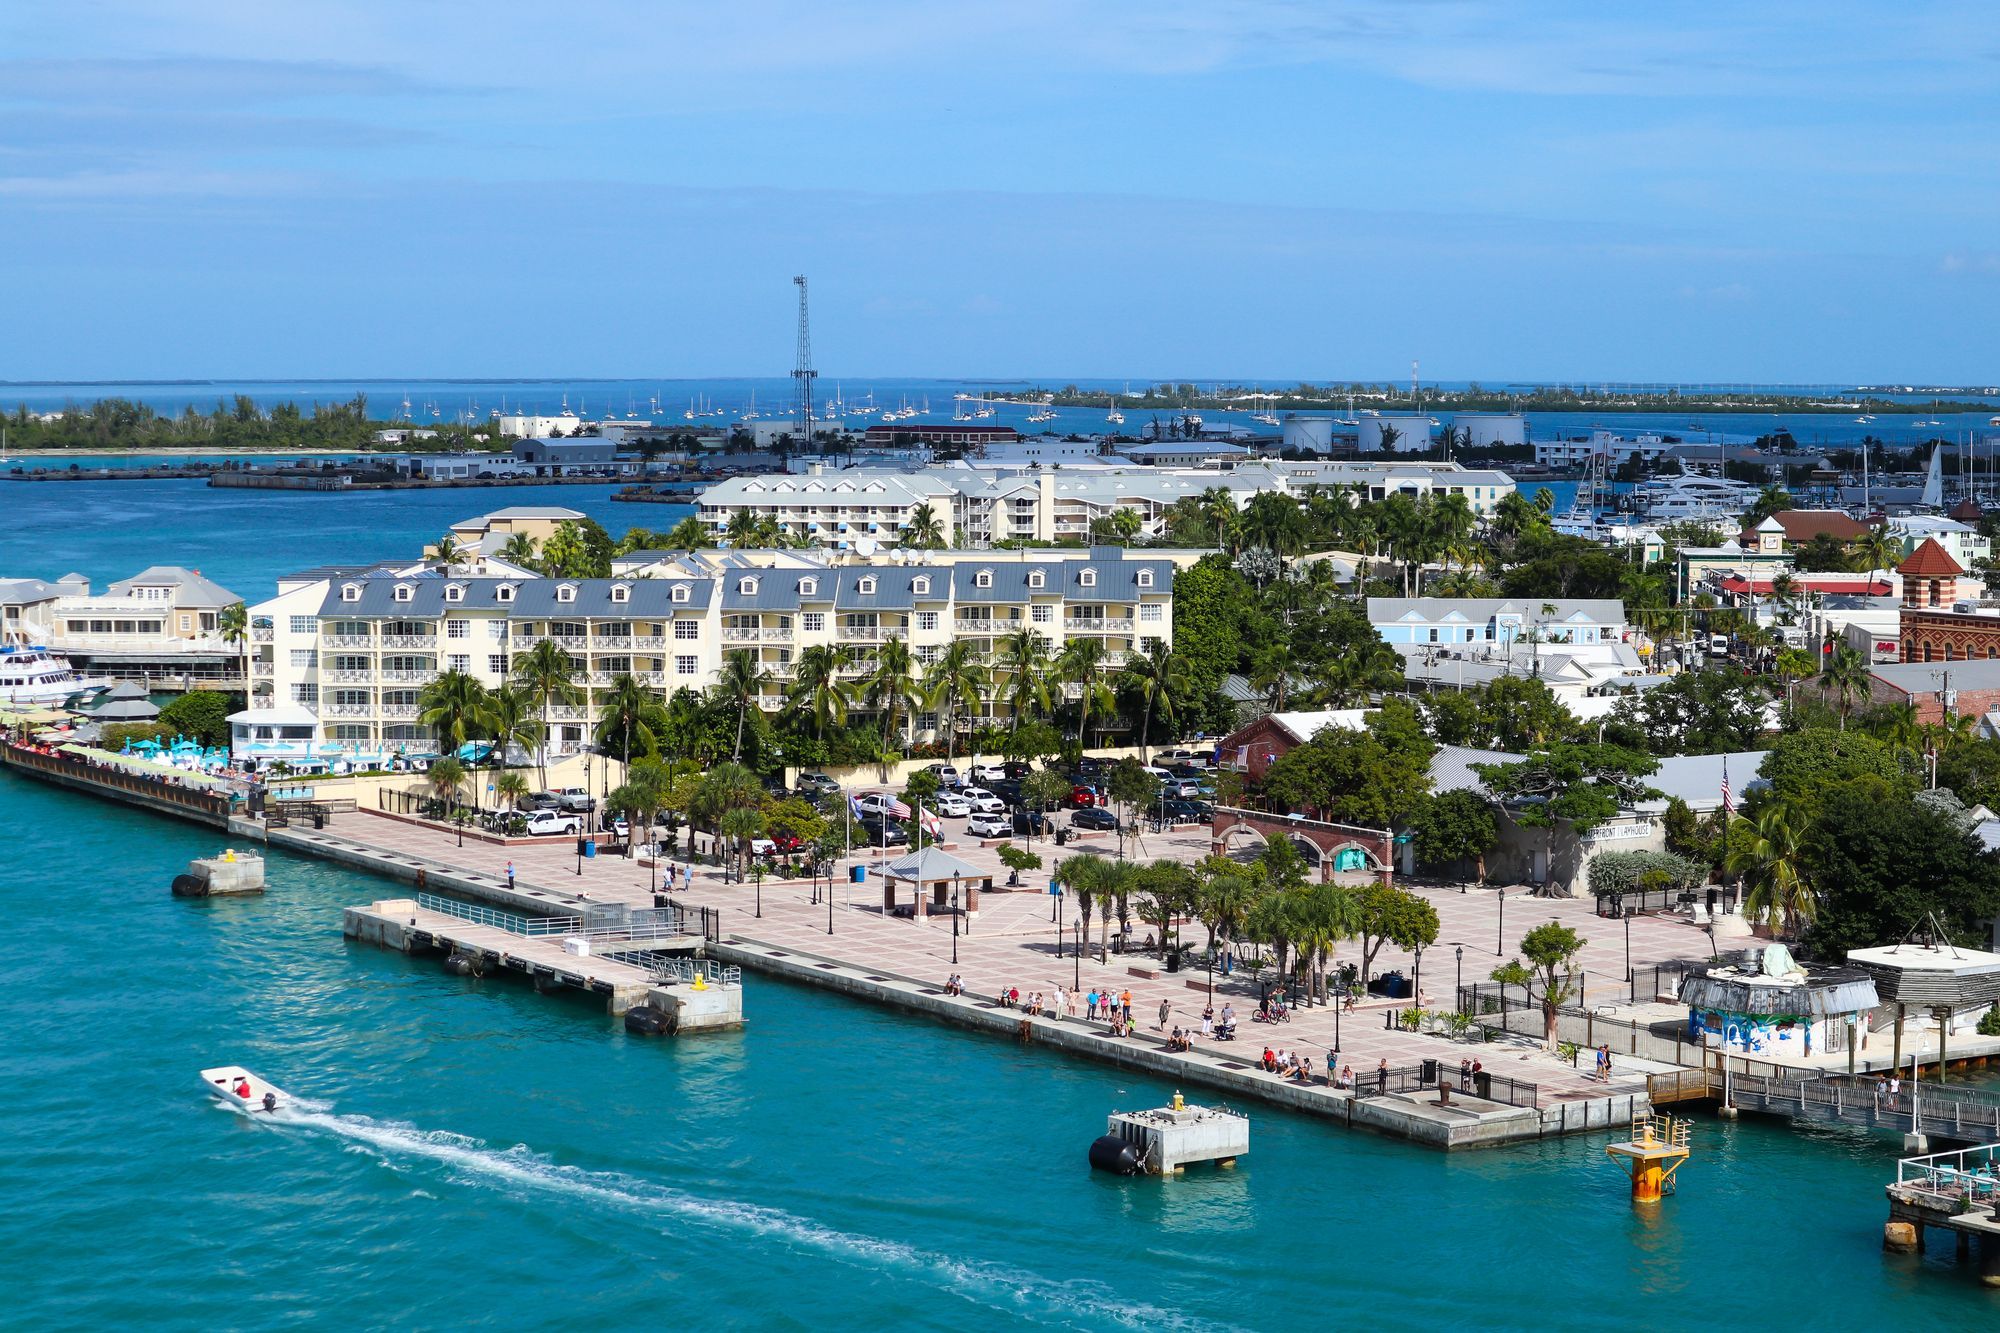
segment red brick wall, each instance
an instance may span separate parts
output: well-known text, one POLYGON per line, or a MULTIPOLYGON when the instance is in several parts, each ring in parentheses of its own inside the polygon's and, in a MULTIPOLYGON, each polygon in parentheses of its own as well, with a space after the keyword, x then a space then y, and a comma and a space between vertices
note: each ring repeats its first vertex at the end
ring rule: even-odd
POLYGON ((1228 768, 1244 763, 1247 777, 1253 781, 1261 780, 1264 772, 1273 761, 1299 743, 1290 733, 1266 716, 1247 724, 1229 735, 1218 746, 1218 763, 1228 768))

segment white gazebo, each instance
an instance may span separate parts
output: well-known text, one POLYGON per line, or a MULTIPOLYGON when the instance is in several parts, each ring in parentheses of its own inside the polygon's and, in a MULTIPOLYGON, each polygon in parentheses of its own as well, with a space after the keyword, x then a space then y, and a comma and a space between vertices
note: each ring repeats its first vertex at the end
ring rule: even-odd
POLYGON ((968 917, 977 917, 980 890, 992 890, 993 874, 933 844, 916 850, 887 863, 883 868, 885 913, 895 913, 898 880, 910 883, 914 897, 913 919, 921 921, 933 910, 943 910, 951 906, 953 894, 962 893, 964 898, 960 907, 968 917), (925 893, 927 887, 931 894, 927 904, 925 893))

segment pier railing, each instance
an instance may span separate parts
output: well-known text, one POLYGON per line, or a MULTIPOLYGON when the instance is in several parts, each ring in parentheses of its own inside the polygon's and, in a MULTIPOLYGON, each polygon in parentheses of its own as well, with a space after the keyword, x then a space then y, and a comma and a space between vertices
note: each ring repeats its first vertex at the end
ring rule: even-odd
POLYGON ((533 917, 430 894, 417 894, 418 907, 528 938, 574 937, 588 940, 593 946, 665 944, 682 940, 692 933, 687 914, 672 908, 632 909, 618 918, 572 915, 533 917))
POLYGON ((1940 1206, 1955 1207, 1958 1200, 1963 1199, 1975 1205, 1982 1203, 1992 1206, 2000 1199, 2000 1142, 1981 1146, 1905 1158, 1899 1160, 1896 1184, 1906 1190, 1936 1198, 1940 1206))
POLYGON ((2000 1093, 1980 1089, 1906 1081, 1892 1097, 1885 1081, 1872 1077, 1837 1075, 1805 1079, 1782 1079, 1732 1072, 1726 1088, 1729 1101, 1740 1108, 1794 1116, 1801 1119, 1932 1133, 1970 1141, 2000 1142, 2000 1093))
POLYGON ((42 773, 54 779, 121 793, 193 813, 215 823, 226 824, 232 809, 232 797, 225 792, 191 785, 181 785, 172 780, 59 753, 49 753, 28 746, 9 744, 0 747, 5 762, 42 773))
POLYGON ((643 952, 604 951, 603 957, 639 968, 655 978, 667 982, 692 983, 697 976, 702 977, 707 985, 728 988, 741 987, 741 971, 738 966, 721 964, 714 960, 682 957, 669 957, 643 952))
POLYGON ((1373 1072, 1364 1071, 1356 1075, 1356 1095, 1363 1098, 1391 1093, 1415 1093, 1438 1088, 1441 1083, 1456 1091, 1485 1100, 1516 1106, 1534 1108, 1538 1107, 1539 1085, 1484 1071, 1471 1072, 1439 1060, 1418 1065, 1373 1072))

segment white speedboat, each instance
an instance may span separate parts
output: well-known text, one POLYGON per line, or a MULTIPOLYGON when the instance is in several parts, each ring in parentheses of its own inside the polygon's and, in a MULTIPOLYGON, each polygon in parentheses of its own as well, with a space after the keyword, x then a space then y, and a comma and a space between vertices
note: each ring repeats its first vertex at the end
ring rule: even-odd
POLYGON ((203 1086, 222 1103, 245 1114, 276 1114, 291 1106, 292 1099, 279 1089, 239 1066, 224 1066, 200 1071, 203 1086))
POLYGON ((76 673, 66 657, 41 645, 29 643, 0 644, 0 703, 22 705, 60 704, 77 694, 107 688, 113 683, 109 677, 83 678, 76 673))

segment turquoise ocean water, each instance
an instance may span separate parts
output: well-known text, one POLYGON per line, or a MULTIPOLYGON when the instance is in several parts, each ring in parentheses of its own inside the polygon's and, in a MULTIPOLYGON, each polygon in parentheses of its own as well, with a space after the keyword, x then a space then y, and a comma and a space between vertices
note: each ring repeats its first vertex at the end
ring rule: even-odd
MULTIPOLYGON (((1169 1182, 1117 1182, 1088 1172, 1083 1153, 1110 1109, 1165 1102, 1172 1086, 751 977, 745 1031, 677 1042, 635 1041, 581 998, 543 997, 510 980, 464 981, 427 962, 341 941, 340 909, 401 889, 312 861, 274 856, 268 896, 210 903, 171 899, 170 878, 217 845, 215 834, 0 774, 0 825, 11 833, 4 901, 18 944, 0 996, 0 1290, 0 1328, 422 1327, 475 1322, 502 1326, 1287 1328, 1310 1322, 1584 1329, 1618 1316, 1664 1329, 1819 1318, 1837 1326, 1979 1328, 2000 1319, 2000 1294, 1981 1291, 1941 1244, 1924 1260, 1885 1259, 1878 1246, 1895 1139, 1703 1120, 1682 1193, 1651 1214, 1633 1211, 1599 1136, 1451 1157, 1259 1108, 1243 1167, 1169 1182), (196 1070, 241 1062, 322 1108, 300 1125, 253 1124, 207 1104, 196 1070)), ((427 492, 351 497, 216 491, 185 482, 10 486, 6 573, 81 570, 101 580, 161 560, 195 565, 254 598, 285 568, 401 552, 490 502, 494 493, 427 492)), ((621 527, 667 514, 563 488, 548 498, 510 490, 507 503, 565 502, 621 527)))

